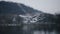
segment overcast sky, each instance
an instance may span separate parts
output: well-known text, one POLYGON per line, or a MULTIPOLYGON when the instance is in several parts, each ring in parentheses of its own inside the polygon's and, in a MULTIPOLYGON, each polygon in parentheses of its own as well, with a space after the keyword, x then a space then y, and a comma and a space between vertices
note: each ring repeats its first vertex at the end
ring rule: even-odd
POLYGON ((34 8, 38 10, 39 10, 50 13, 55 14, 56 13, 60 13, 60 0, 4 0, 7 1, 11 1, 19 3, 22 3, 26 5, 34 8))

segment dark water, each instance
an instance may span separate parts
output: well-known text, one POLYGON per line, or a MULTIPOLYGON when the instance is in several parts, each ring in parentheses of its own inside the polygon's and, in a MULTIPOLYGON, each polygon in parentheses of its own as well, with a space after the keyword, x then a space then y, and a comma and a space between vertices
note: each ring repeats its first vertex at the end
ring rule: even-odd
POLYGON ((0 26, 0 34, 60 34, 60 32, 54 29, 52 30, 45 29, 47 30, 44 29, 40 29, 40 31, 36 26, 37 29, 31 27, 31 24, 30 26, 26 25, 22 26, 0 26))
POLYGON ((58 34, 55 30, 48 32, 50 31, 46 31, 43 30, 39 31, 34 31, 33 34, 58 34))

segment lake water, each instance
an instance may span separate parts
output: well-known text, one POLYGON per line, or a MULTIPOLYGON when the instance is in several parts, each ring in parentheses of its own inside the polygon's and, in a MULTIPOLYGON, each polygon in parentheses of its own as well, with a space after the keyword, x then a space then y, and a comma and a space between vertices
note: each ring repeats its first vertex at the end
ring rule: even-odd
POLYGON ((56 34, 58 33, 54 30, 50 32, 49 31, 45 31, 41 30, 42 31, 33 31, 33 34, 56 34))

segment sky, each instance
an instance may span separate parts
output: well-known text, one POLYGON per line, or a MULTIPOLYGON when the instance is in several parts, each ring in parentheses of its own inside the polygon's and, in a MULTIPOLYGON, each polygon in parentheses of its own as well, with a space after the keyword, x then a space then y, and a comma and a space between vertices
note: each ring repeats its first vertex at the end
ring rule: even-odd
POLYGON ((44 12, 53 14, 58 13, 60 13, 60 0, 4 0, 7 1, 19 3, 22 3, 33 8, 44 12))

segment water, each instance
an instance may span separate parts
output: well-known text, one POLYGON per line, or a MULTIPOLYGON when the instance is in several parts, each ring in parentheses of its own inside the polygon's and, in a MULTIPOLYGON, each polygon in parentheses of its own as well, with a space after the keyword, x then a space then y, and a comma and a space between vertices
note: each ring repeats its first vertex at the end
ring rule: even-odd
POLYGON ((42 30, 37 29, 39 30, 32 29, 26 26, 25 27, 17 26, 10 26, 6 27, 8 26, 1 27, 0 25, 0 33, 5 34, 60 34, 57 30, 50 30, 52 31, 48 30, 46 30, 40 29, 42 30), (23 28, 24 28, 24 29, 23 30, 23 28))
POLYGON ((54 31, 49 32, 49 31, 40 30, 42 31, 33 31, 33 34, 57 34, 57 32, 53 30, 54 31))

